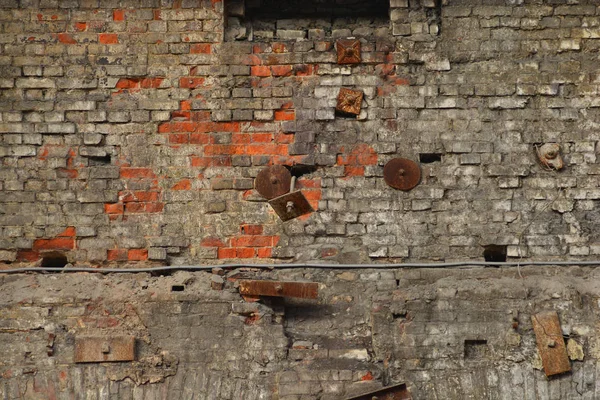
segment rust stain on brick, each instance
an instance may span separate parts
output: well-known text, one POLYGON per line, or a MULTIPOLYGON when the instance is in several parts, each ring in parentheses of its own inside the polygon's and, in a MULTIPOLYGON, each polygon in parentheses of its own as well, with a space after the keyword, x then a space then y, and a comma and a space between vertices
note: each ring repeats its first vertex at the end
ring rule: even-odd
POLYGON ((103 362, 135 361, 135 337, 131 336, 119 336, 117 337, 80 337, 75 339, 75 355, 74 359, 76 363, 103 362))
POLYGON ((314 299, 318 298, 318 284, 311 282, 289 282, 277 281, 255 280, 240 280, 239 292, 243 295, 250 295, 280 297, 290 297, 314 299))
POLYGON ((533 327, 536 337, 538 350, 542 359, 543 368, 546 376, 550 376, 568 372, 571 368, 567 353, 566 346, 563 338, 558 315, 555 311, 551 311, 532 315, 532 321, 533 327))
POLYGON ((406 384, 402 383, 397 385, 387 387, 374 391, 370 392, 357 396, 345 399, 348 400, 370 400, 374 399, 381 400, 412 400, 412 396, 408 389, 406 384))

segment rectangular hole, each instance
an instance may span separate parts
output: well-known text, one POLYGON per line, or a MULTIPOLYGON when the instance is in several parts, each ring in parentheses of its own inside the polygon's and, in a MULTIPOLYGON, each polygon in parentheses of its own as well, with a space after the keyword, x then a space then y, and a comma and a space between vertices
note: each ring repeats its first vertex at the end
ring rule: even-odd
POLYGON ((260 19, 271 18, 304 18, 308 17, 315 18, 367 17, 377 17, 388 18, 389 0, 297 0, 255 0, 246 2, 246 16, 250 18, 256 18, 260 19))
POLYGON ((441 162, 442 158, 442 154, 440 153, 423 153, 419 154, 419 161, 423 164, 425 164, 437 162, 441 162))
POLYGON ((507 245, 488 245, 484 246, 484 250, 483 254, 485 261, 492 262, 506 262, 507 256, 507 245))
POLYGON ((185 290, 185 286, 183 285, 172 285, 171 291, 176 292, 183 292, 185 290))

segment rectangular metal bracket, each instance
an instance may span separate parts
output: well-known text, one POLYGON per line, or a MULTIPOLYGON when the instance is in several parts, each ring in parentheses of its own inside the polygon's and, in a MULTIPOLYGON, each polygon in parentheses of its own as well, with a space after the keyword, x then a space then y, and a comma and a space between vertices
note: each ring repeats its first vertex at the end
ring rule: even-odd
POLYGON ((557 312, 551 311, 532 315, 532 321, 533 327, 536 337, 538 351, 542 359, 542 363, 546 376, 550 376, 559 374, 570 371, 571 367, 566 348, 557 312))
POLYGON ((277 281, 255 280, 241 280, 239 283, 239 292, 243 295, 263 296, 284 297, 290 297, 314 299, 318 298, 318 283, 308 282, 289 282, 277 281))
POLYGON ((270 200, 269 203, 278 215, 282 221, 285 221, 296 218, 314 211, 310 204, 301 191, 296 191, 294 192, 288 193, 270 200))
POLYGON ((75 337, 75 352, 74 361, 77 363, 102 362, 135 361, 135 337, 131 336, 119 336, 117 337, 75 337))

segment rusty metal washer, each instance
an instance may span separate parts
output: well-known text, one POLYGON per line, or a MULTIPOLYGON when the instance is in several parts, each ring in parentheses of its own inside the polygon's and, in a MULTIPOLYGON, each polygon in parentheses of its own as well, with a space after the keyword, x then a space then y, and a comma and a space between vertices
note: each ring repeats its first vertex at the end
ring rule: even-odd
POLYGON ((291 174, 289 170, 283 166, 279 165, 274 166, 268 167, 259 172, 255 180, 255 188, 262 196, 269 200, 290 192, 291 174))
POLYGON ((414 161, 402 158, 394 158, 385 165, 383 172, 385 182, 390 186, 396 189, 406 191, 410 190, 419 184, 421 176, 420 166, 414 161))

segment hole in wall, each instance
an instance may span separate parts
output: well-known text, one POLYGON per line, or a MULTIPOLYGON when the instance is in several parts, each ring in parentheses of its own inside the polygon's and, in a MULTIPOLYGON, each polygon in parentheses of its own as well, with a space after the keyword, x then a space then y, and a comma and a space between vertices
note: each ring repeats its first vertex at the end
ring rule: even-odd
POLYGON ((485 357, 489 354, 489 348, 487 344, 487 340, 478 339, 474 340, 464 340, 464 359, 481 359, 485 357))
POLYGON ((173 292, 183 292, 185 290, 185 286, 183 285, 172 285, 171 290, 173 292))
POLYGON ((89 161, 89 165, 91 166, 95 166, 110 165, 111 163, 111 155, 107 155, 105 156, 101 156, 87 157, 89 161))
POLYGON ((389 0, 371 0, 367 1, 347 0, 251 0, 245 2, 245 11, 246 17, 253 19, 278 18, 298 18, 302 17, 323 18, 358 17, 376 17, 387 18, 389 9, 389 0))
POLYGON ((507 245, 488 245, 484 246, 484 250, 483 254, 485 261, 492 262, 506 262, 507 256, 507 245))
POLYGON ((41 267, 46 268, 64 268, 68 262, 67 258, 64 254, 57 252, 50 253, 44 254, 42 258, 41 267))
POLYGON ((292 176, 297 177, 297 178, 307 174, 309 174, 317 171, 318 167, 311 165, 300 164, 296 164, 296 165, 289 166, 285 166, 290 172, 292 176))
POLYGON ((440 153, 423 153, 419 154, 419 161, 424 164, 432 163, 437 162, 441 162, 442 158, 442 154, 440 153))

